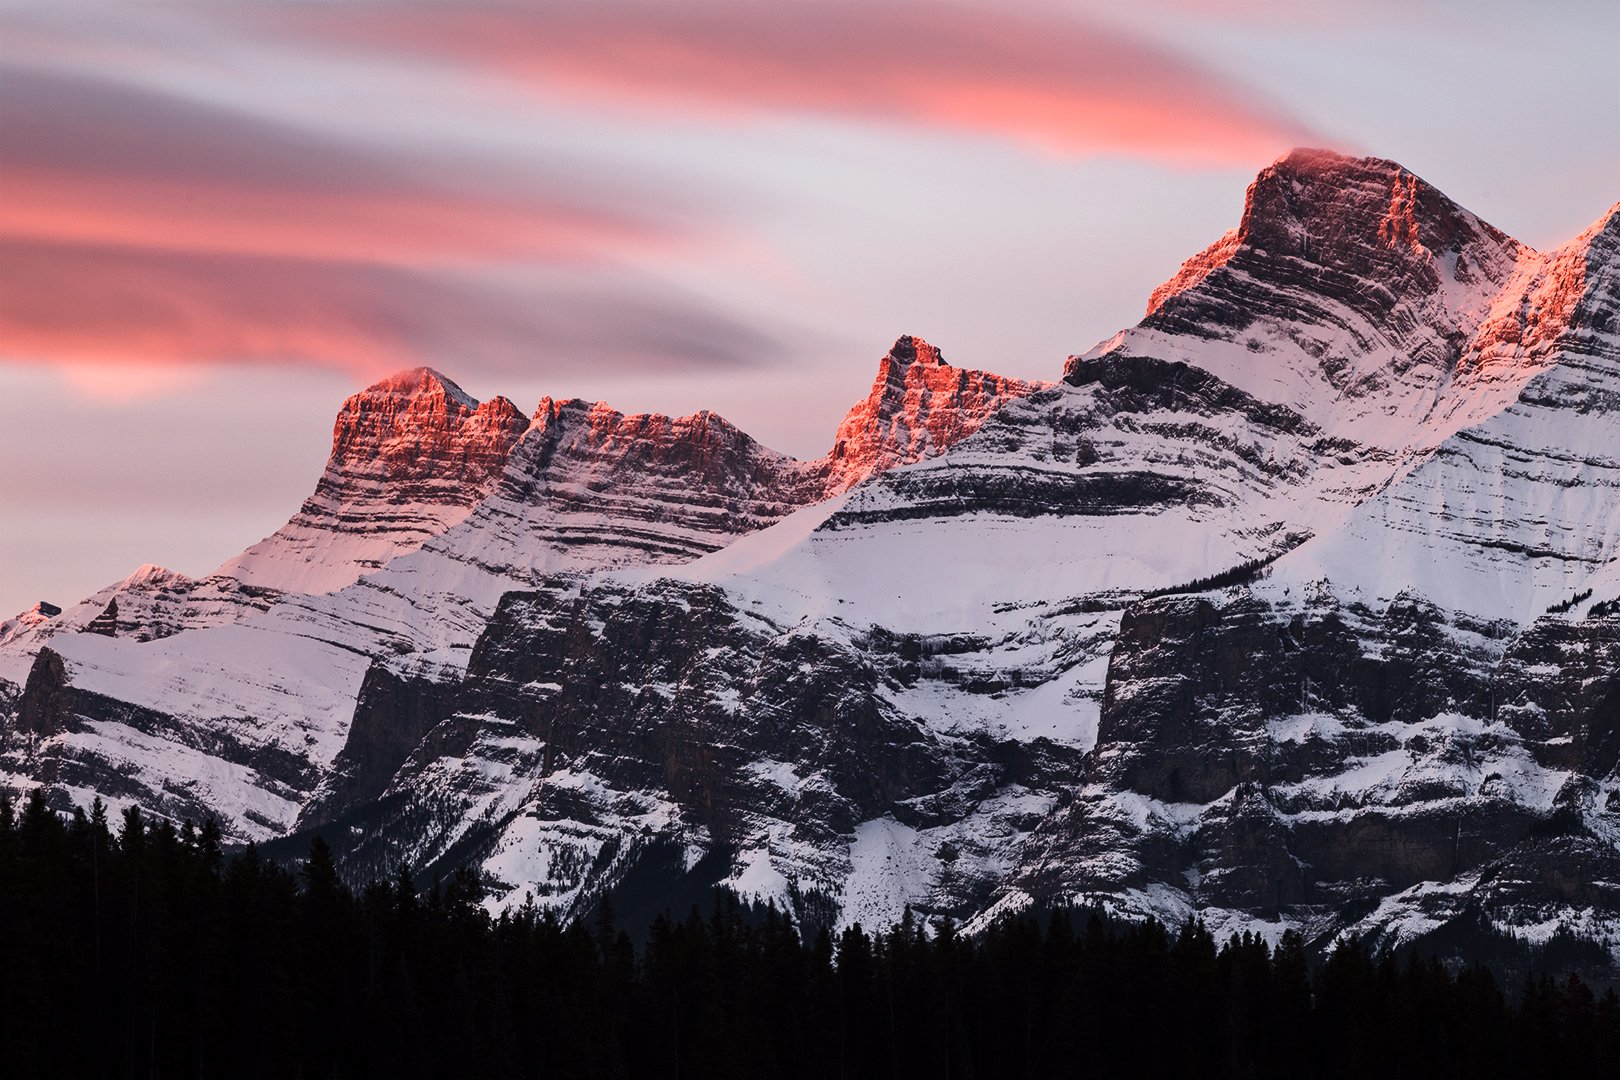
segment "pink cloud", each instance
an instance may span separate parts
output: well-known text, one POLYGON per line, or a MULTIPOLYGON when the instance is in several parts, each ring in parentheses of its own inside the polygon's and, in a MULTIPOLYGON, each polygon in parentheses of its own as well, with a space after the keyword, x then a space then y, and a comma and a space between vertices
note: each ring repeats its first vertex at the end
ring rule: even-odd
POLYGON ((334 260, 184 251, 0 238, 0 262, 9 280, 0 292, 0 345, 12 361, 75 365, 91 374, 114 365, 161 366, 227 362, 304 364, 339 367, 367 378, 419 363, 450 365, 465 372, 560 371, 572 367, 629 370, 720 368, 768 362, 780 351, 779 342, 678 295, 661 295, 633 287, 517 290, 457 274, 334 260))
POLYGON ((510 76, 547 93, 735 118, 765 111, 800 111, 996 135, 1062 153, 1123 152, 1187 163, 1255 163, 1310 135, 1280 107, 1191 58, 1096 22, 1054 13, 1042 16, 982 8, 889 0, 670 5, 648 0, 527 5, 451 3, 285 6, 260 9, 258 18, 365 49, 389 48, 510 76))
POLYGON ((0 72, 0 236, 164 249, 424 264, 473 263, 495 259, 537 258, 552 261, 591 261, 618 252, 675 245, 677 214, 627 211, 633 200, 609 199, 610 179, 579 168, 571 175, 534 175, 484 162, 439 162, 321 137, 264 119, 124 85, 12 67, 0 72))
POLYGON ((7 66, 0 69, 0 352, 8 362, 59 364, 78 389, 120 398, 181 375, 185 366, 215 363, 283 363, 337 367, 367 377, 419 363, 449 363, 464 371, 563 368, 586 360, 612 368, 723 366, 767 361, 778 352, 776 341, 708 310, 702 302, 625 278, 617 269, 626 256, 684 249, 693 242, 690 221, 710 216, 703 200, 669 184, 635 183, 582 163, 559 163, 548 171, 450 155, 410 154, 327 137, 244 113, 99 79, 7 66), (489 274, 515 265, 533 285, 521 290, 489 274), (597 286, 558 285, 559 271, 597 286))

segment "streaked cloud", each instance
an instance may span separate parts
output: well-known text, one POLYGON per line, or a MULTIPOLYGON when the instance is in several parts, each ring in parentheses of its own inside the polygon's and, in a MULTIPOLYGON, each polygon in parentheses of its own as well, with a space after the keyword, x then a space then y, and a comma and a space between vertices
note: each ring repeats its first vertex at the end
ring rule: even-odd
POLYGON ((613 198, 614 178, 575 165, 571 176, 484 162, 413 155, 317 135, 262 118, 132 86, 65 74, 10 67, 0 70, 0 189, 0 232, 8 236, 187 250, 432 263, 523 257, 589 260, 628 247, 673 244, 680 196, 664 194, 670 214, 661 217, 649 199, 613 198))
POLYGON ((617 370, 755 364, 780 354, 778 339, 628 266, 669 265, 727 234, 738 211, 729 196, 589 159, 378 138, 352 117, 320 123, 220 93, 224 70, 155 80, 201 42, 229 41, 275 69, 316 55, 328 77, 385 67, 395 77, 427 62, 452 82, 492 72, 579 116, 614 107, 642 117, 676 113, 710 121, 799 113, 1003 137, 1064 154, 1103 151, 1183 162, 1261 161, 1300 133, 1285 113, 1185 56, 1082 17, 879 0, 870 3, 670 4, 634 0, 602 4, 507 5, 472 3, 248 4, 199 10, 191 20, 160 4, 149 23, 111 7, 104 39, 70 12, 20 21, 30 59, 0 66, 0 359, 69 365, 113 387, 159 385, 154 379, 114 379, 115 367, 275 362, 344 368, 363 375, 426 361, 467 371, 555 370, 586 362, 617 370))
POLYGON ((677 251, 692 243, 693 223, 717 216, 701 197, 671 184, 640 184, 587 162, 559 162, 552 168, 450 154, 419 153, 316 133, 270 119, 129 84, 12 65, 0 70, 0 357, 105 372, 116 364, 289 363, 344 367, 364 375, 420 363, 454 363, 462 370, 553 369, 588 360, 605 367, 728 366, 772 357, 772 340, 710 310, 701 301, 615 271, 627 257, 677 251), (512 266, 530 271, 529 288, 490 274, 512 266), (559 270, 572 270, 583 284, 558 285, 559 270))
POLYGON ((449 272, 430 272, 365 262, 7 239, 0 241, 0 263, 7 267, 8 286, 0 292, 0 341, 14 360, 106 364, 274 362, 340 366, 366 376, 424 362, 488 374, 524 370, 721 368, 760 363, 777 355, 775 339, 677 294, 644 288, 594 285, 524 289, 449 272))
POLYGON ((774 111, 800 112, 1002 136, 1060 153, 1119 152, 1191 164, 1253 163, 1312 136, 1284 107, 1188 56, 1079 13, 896 0, 672 4, 649 0, 531 5, 464 2, 271 5, 250 9, 262 23, 368 51, 393 50, 517 78, 535 90, 579 102, 618 102, 645 109, 693 111, 720 119, 774 111))

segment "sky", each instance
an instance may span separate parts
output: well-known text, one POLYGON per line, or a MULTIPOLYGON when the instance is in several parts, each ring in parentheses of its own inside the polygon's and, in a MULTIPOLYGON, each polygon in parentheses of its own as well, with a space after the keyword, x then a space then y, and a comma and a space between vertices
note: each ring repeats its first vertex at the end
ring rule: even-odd
POLYGON ((1151 289, 1238 220, 1245 187, 1259 169, 1296 144, 1395 159, 1519 240, 1543 249, 1569 240, 1620 196, 1620 5, 1608 0, 1209 0, 918 2, 891 0, 404 2, 0 2, 0 618, 42 600, 70 604, 148 562, 202 575, 280 525, 315 486, 342 399, 390 372, 427 363, 482 399, 502 393, 528 412, 543 395, 604 400, 625 411, 718 411, 772 447, 817 457, 897 335, 922 335, 958 365, 1056 379, 1065 359, 1139 320, 1151 289))

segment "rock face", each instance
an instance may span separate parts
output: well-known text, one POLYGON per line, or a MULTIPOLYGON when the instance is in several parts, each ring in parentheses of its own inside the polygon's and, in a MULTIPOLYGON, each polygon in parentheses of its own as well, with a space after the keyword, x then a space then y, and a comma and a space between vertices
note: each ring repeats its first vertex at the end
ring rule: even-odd
POLYGON ((1616 206, 1574 242, 1526 266, 1491 304, 1491 315, 1475 333, 1472 369, 1483 373, 1465 391, 1492 399, 1492 386, 1516 385, 1515 397, 1489 416, 1473 418, 1392 483, 1350 513, 1342 528, 1301 554, 1298 575, 1324 576, 1371 598, 1388 597, 1394 589, 1416 588, 1442 605, 1523 622, 1588 587, 1610 588, 1620 529, 1620 442, 1615 439, 1620 393, 1620 209, 1616 206))
POLYGON ((97 634, 108 637, 113 637, 117 635, 118 623, 118 609, 116 597, 111 600, 103 611, 84 628, 84 632, 97 634))
POLYGON ((405 677, 378 663, 368 668, 356 700, 354 713, 343 748, 334 759, 324 790, 305 807, 301 816, 310 825, 323 825, 380 797, 423 739, 453 712, 460 682, 405 677))
POLYGON ((0 623, 0 647, 15 637, 47 622, 51 619, 61 614, 61 608, 44 601, 40 601, 25 611, 0 623))
POLYGON ((321 594, 340 588, 458 523, 485 497, 502 475, 509 454, 529 427, 529 420, 504 396, 480 403, 435 370, 421 367, 392 376, 347 399, 336 418, 329 463, 314 492, 297 514, 276 533, 224 565, 218 573, 253 587, 321 594))
POLYGON ((1052 385, 1027 382, 985 372, 951 367, 933 345, 908 335, 901 337, 881 363, 869 397, 851 409, 836 432, 833 447, 825 459, 827 475, 825 495, 833 495, 890 468, 934 457, 974 432, 1003 406, 1052 385))
POLYGON ((684 418, 618 412, 603 402, 541 400, 528 434, 516 445, 494 489, 462 527, 433 546, 433 551, 474 558, 491 567, 599 567, 690 559, 723 546, 734 537, 772 523, 820 495, 814 468, 763 446, 718 415, 706 411, 684 418))
POLYGON ((348 399, 335 425, 333 454, 315 493, 284 528, 199 582, 149 566, 52 620, 33 620, 0 649, 0 680, 10 681, 1 703, 22 700, 33 660, 48 643, 85 716, 106 718, 106 726, 63 728, 42 741, 0 736, 0 771, 20 781, 59 775, 58 798, 82 800, 115 787, 128 798, 174 808, 173 792, 221 810, 230 836, 264 839, 290 827, 318 785, 310 813, 331 809, 378 785, 410 734, 438 712, 502 594, 562 574, 685 561, 707 554, 883 469, 938 453, 1031 384, 951 367, 930 346, 907 337, 883 360, 872 395, 851 412, 858 452, 803 462, 766 448, 713 412, 680 418, 620 413, 605 404, 547 399, 525 420, 502 398, 480 404, 427 368, 400 374, 348 399), (366 742, 368 717, 390 729, 377 761, 341 753, 353 724, 366 742), (125 706, 168 718, 157 737, 121 722, 125 706), (248 748, 201 770, 193 754, 215 745, 248 748), (298 759, 298 768, 259 769, 272 746, 298 759), (65 772, 50 763, 61 757, 79 764, 65 772), (99 782, 97 764, 120 782, 99 782), (420 691, 426 704, 404 704, 420 691))
POLYGON ((631 875, 724 882, 818 920, 882 922, 910 907, 976 922, 1032 903, 1086 899, 1174 920, 1198 910, 1219 930, 1370 932, 1398 941, 1481 919, 1535 939, 1564 928, 1609 943, 1620 926, 1620 254, 1620 214, 1549 254, 1520 245, 1392 162, 1297 150, 1259 173, 1236 227, 1153 292, 1144 321, 1067 362, 1061 383, 1039 385, 951 367, 924 341, 900 338, 823 459, 796 462, 713 416, 633 416, 587 402, 545 400, 530 419, 468 399, 432 373, 410 373, 352 399, 323 485, 288 528, 204 583, 151 572, 0 644, 0 663, 25 666, 5 695, 0 765, 16 781, 46 780, 62 802, 110 795, 179 815, 213 807, 241 839, 320 829, 355 876, 478 865, 495 899, 578 912, 631 875), (73 633, 116 599, 116 637, 73 633), (385 564, 360 576, 366 544, 398 546, 385 564))
MULTIPOLYGON (((1496 714, 1520 733, 1540 766, 1565 771, 1577 776, 1613 779, 1620 764, 1620 621, 1620 613, 1591 614, 1579 621, 1550 616, 1538 620, 1513 642, 1502 660, 1492 690, 1496 714)), ((1607 796, 1592 805, 1611 813, 1620 813, 1620 799, 1607 796)))
MULTIPOLYGON (((672 842, 687 852, 686 869, 717 844, 732 853, 732 881, 742 888, 782 891, 791 879, 802 902, 875 912, 908 887, 883 871, 895 834, 951 850, 950 894, 984 903, 1005 870, 1004 853, 1056 800, 1057 779, 1078 769, 1080 753, 1042 740, 1032 746, 979 733, 945 734, 891 708, 887 692, 917 677, 900 657, 848 637, 784 626, 734 607, 722 590, 703 583, 661 579, 634 590, 614 583, 506 595, 477 646, 453 702, 363 816, 354 814, 354 797, 311 806, 305 824, 356 824, 349 865, 380 870, 411 849, 426 868, 475 860, 489 869, 492 887, 515 902, 528 892, 544 903, 576 907, 605 876, 672 842), (867 845, 847 852, 846 836, 865 829, 867 845)), ((382 726, 357 718, 345 754, 378 761, 388 753, 382 726)))
POLYGON ((1379 613, 1341 603, 1323 587, 1297 599, 1238 590, 1224 597, 1178 597, 1142 602, 1127 612, 1109 668, 1105 705, 1089 776, 1072 803, 1043 824, 1008 889, 1024 896, 1121 897, 1150 910, 1170 900, 1227 921, 1288 921, 1326 935, 1351 925, 1409 938, 1481 907, 1512 925, 1548 927, 1549 918, 1612 922, 1620 890, 1598 879, 1571 886, 1592 858, 1613 863, 1620 822, 1607 794, 1615 787, 1613 745, 1614 619, 1542 618, 1524 630, 1463 624, 1421 599, 1404 595, 1379 613), (1512 905, 1498 900, 1514 869, 1532 865, 1543 878, 1511 881, 1512 905))

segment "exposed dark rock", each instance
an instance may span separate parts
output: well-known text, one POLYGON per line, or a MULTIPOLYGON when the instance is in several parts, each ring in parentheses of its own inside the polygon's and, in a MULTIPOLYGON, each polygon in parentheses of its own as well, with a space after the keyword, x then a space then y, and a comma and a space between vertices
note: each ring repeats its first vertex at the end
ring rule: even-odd
POLYGON ((1539 761, 1550 768, 1574 770, 1591 778, 1608 778, 1620 763, 1620 613, 1577 621, 1550 616, 1538 620, 1512 642, 1495 679, 1496 715, 1520 733, 1539 761))
POLYGON ((16 713, 16 730, 41 739, 72 729, 71 695, 63 662, 58 654, 47 648, 37 654, 19 700, 16 713))
POLYGON ((299 828, 317 828, 380 796, 396 773, 429 731, 451 714, 458 686, 456 682, 401 676, 374 662, 365 677, 345 744, 335 760, 330 773, 300 815, 299 828))
POLYGON ((116 598, 113 598, 102 612, 86 626, 84 632, 93 633, 110 637, 116 636, 118 632, 118 607, 116 598))

